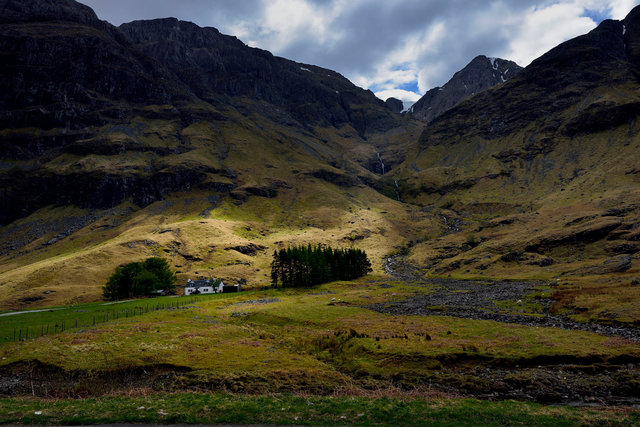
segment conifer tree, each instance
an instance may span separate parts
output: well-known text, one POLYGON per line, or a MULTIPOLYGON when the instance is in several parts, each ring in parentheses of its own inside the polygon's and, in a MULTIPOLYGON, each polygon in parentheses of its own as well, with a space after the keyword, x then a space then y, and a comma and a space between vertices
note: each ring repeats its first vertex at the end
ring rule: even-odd
POLYGON ((368 274, 371 270, 371 265, 364 251, 357 249, 334 249, 330 247, 313 246, 312 245, 291 247, 274 251, 271 266, 271 279, 274 286, 290 287, 309 286, 335 280, 351 280, 368 274))

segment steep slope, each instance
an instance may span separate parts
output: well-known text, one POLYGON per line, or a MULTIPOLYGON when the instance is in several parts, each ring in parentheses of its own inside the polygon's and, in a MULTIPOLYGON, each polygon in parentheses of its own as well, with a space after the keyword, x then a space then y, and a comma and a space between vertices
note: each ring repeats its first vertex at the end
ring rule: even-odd
POLYGON ((426 122, 430 122, 447 110, 453 107, 468 97, 506 81, 517 75, 523 69, 514 62, 498 58, 491 58, 481 55, 475 58, 461 70, 457 72, 444 86, 431 89, 409 109, 409 113, 414 117, 426 122))
MULTIPOLYGON (((339 128, 344 125, 356 129, 358 140, 397 127, 401 122, 372 93, 358 88, 335 72, 274 57, 268 52, 249 48, 235 38, 222 35, 214 29, 205 29, 173 19, 127 24, 122 29, 141 45, 134 45, 127 36, 113 26, 98 20, 90 9, 71 1, 32 2, 28 8, 17 2, 6 1, 1 4, 4 22, 0 39, 3 61, 0 103, 4 169, 0 179, 3 188, 0 203, 11 207, 0 214, 0 223, 7 223, 54 202, 93 208, 108 208, 131 196, 137 204, 148 204, 170 191, 183 190, 203 181, 206 174, 219 173, 219 165, 205 164, 195 168, 169 167, 155 160, 160 167, 149 166, 149 160, 127 165, 125 174, 105 173, 85 164, 79 165, 68 156, 119 155, 123 151, 160 157, 188 152, 193 145, 182 136, 143 138, 149 126, 138 123, 153 120, 178 120, 178 128, 184 128, 199 120, 228 120, 231 108, 246 116, 254 112, 266 119, 308 132, 315 127, 339 128), (103 190, 98 194, 84 192, 72 184, 80 178, 103 190)), ((367 155, 374 159, 377 148, 367 155)), ((366 165, 370 159, 356 159, 366 165)))
POLYGON ((1 93, 0 158, 0 307, 55 303, 98 298, 104 280, 117 264, 155 254, 168 257, 183 277, 216 275, 257 285, 268 283, 269 250, 293 242, 326 242, 370 248, 377 270, 383 255, 411 233, 401 224, 412 216, 403 206, 371 190, 381 174, 403 160, 404 146, 419 137, 419 123, 393 113, 370 92, 358 88, 333 71, 278 58, 216 31, 171 19, 130 23, 119 29, 97 19, 91 10, 71 0, 51 0, 25 3, 6 0, 0 2, 1 93), (261 247, 249 255, 232 248, 261 247))

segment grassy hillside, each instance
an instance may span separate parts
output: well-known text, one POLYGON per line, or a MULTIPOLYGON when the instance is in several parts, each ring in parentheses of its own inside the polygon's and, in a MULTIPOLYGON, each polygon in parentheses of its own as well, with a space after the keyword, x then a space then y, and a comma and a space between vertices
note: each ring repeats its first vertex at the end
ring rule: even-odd
MULTIPOLYGON (((409 236, 435 234, 437 226, 431 216, 380 194, 365 184, 378 178, 364 166, 380 151, 383 158, 394 159, 395 151, 418 133, 415 122, 407 121, 405 126, 386 133, 371 135, 367 142, 351 128, 316 128, 313 134, 300 128, 277 124, 258 114, 245 117, 232 107, 225 111, 223 120, 212 106, 194 104, 181 107, 200 118, 187 125, 177 119, 163 117, 163 106, 149 106, 147 117, 137 116, 127 124, 111 125, 90 131, 98 136, 76 142, 76 154, 62 154, 41 165, 37 173, 52 181, 81 182, 87 177, 101 176, 108 181, 120 182, 132 196, 114 207, 106 209, 72 207, 63 202, 43 208, 2 228, 2 250, 0 254, 0 307, 7 309, 93 301, 100 298, 102 286, 116 266, 153 255, 167 258, 178 272, 180 283, 189 278, 214 276, 233 281, 245 281, 251 288, 268 285, 270 258, 274 249, 302 243, 321 243, 341 247, 358 246, 369 253, 376 271, 380 272, 382 256, 405 243, 409 236), (179 191, 166 189, 161 201, 140 206, 142 200, 158 197, 152 190, 164 175, 186 180, 193 174, 199 174, 199 182, 179 191), (254 244, 252 253, 236 249, 254 244)), ((96 191, 97 197, 107 197, 104 189, 96 191)), ((247 105, 256 110, 255 102, 246 100, 247 105)))

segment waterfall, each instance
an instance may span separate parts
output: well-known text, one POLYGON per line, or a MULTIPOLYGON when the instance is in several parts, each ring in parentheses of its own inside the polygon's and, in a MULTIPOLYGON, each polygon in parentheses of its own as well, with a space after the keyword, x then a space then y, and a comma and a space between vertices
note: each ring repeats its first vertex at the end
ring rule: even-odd
POLYGON ((379 152, 377 153, 376 154, 381 166, 382 175, 384 175, 385 171, 385 167, 382 159, 379 152))

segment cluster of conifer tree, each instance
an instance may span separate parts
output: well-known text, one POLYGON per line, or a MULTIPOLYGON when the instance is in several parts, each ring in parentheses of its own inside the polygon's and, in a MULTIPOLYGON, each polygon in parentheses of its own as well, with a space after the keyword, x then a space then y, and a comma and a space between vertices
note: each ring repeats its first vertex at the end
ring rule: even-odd
POLYGON ((312 246, 304 246, 292 247, 274 252, 271 267, 271 276, 272 282, 275 286, 290 287, 310 286, 336 280, 351 280, 365 275, 371 271, 371 265, 364 251, 357 249, 334 249, 330 247, 312 246))

